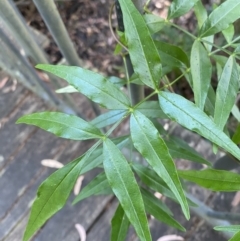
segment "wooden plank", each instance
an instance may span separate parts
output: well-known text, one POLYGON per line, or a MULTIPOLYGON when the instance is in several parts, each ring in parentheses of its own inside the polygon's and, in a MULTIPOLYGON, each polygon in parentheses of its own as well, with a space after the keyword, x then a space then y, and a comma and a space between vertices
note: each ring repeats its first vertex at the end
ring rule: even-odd
POLYGON ((96 241, 103 241, 110 240, 111 230, 111 220, 113 216, 118 205, 118 201, 115 199, 113 202, 108 204, 105 208, 105 210, 103 214, 91 228, 88 232, 87 236, 87 240, 96 241))
MULTIPOLYGON (((25 192, 14 204, 11 210, 8 214, 0 224, 0 233, 4 233, 4 237, 3 240, 18 240, 22 237, 25 227, 27 219, 28 219, 29 209, 35 197, 37 189, 41 182, 49 176, 55 169, 48 168, 41 165, 38 170, 35 170, 35 177, 30 180, 25 192)), ((68 145, 64 145, 60 148, 56 148, 51 154, 48 158, 53 158, 63 163, 69 161, 72 154, 80 145, 79 141, 75 143, 71 142, 68 142, 68 145)), ((60 143, 56 143, 57 146, 60 143)))
MULTIPOLYGON (((33 178, 29 180, 31 186, 29 187, 21 198, 16 202, 11 211, 1 223, 0 226, 0 234, 4 233, 4 240, 21 240, 26 224, 28 217, 29 213, 29 209, 33 200, 35 197, 37 189, 40 183, 50 175, 56 169, 53 169, 41 166, 38 171, 33 178), (31 181, 33 184, 31 185, 31 181)), ((53 158, 63 163, 66 163, 76 157, 76 152, 79 153, 79 147, 81 146, 80 142, 68 142, 67 140, 68 144, 63 150, 57 150, 51 153, 53 155, 48 158, 53 158)), ((85 150, 82 146, 81 151, 85 150)), ((57 146, 60 143, 56 143, 57 146)), ((0 237, 0 241, 1 239, 3 237, 0 237)))
MULTIPOLYGON (((100 217, 98 219, 87 233, 87 240, 96 241, 105 241, 110 240, 111 230, 111 220, 115 212, 118 205, 118 202, 116 198, 114 200, 107 204, 104 211, 100 217)), ((126 239, 126 241, 129 241, 138 240, 136 236, 135 232, 132 226, 130 225, 126 239)))
POLYGON ((46 108, 39 100, 32 95, 29 95, 27 99, 26 97, 11 113, 7 121, 0 130, 0 153, 1 157, 0 168, 0 175, 1 177, 1 172, 4 167, 7 163, 12 161, 18 150, 20 150, 31 135, 37 128, 32 126, 22 124, 20 125, 15 124, 16 120, 23 115, 35 112, 37 110, 41 110, 46 108))
MULTIPOLYGON (((40 232, 33 240, 35 241, 56 240, 60 240, 77 241, 79 240, 79 236, 75 228, 75 224, 80 223, 87 230, 92 224, 102 211, 103 209, 109 201, 110 197, 106 196, 102 197, 98 196, 96 197, 91 197, 79 203, 74 206, 71 205, 71 201, 69 201, 65 207, 52 218, 49 221, 40 232)), ((71 197, 70 200, 74 200, 71 197)))
MULTIPOLYGON (((3 118, 6 118, 13 110, 16 107, 25 99, 30 92, 23 87, 22 85, 18 85, 15 91, 6 93, 3 92, 4 88, 0 89, 0 122, 4 121, 3 120, 3 118)), ((7 86, 8 88, 8 85, 7 86)))
MULTIPOLYGON (((1 196, 5 197, 0 200, 0 238, 8 233, 10 228, 11 224, 14 224, 16 217, 11 217, 7 226, 3 224, 8 216, 13 213, 13 209, 14 209, 21 198, 25 198, 25 196, 30 186, 34 185, 36 180, 40 180, 38 177, 42 175, 42 170, 41 160, 46 159, 50 159, 56 154, 63 142, 63 140, 58 140, 50 134, 39 131, 34 135, 34 138, 26 144, 22 150, 15 158, 12 162, 3 169, 0 181, 0 188, 2 191, 1 196), (49 143, 45 143, 47 139, 49 143)), ((19 208, 18 212, 22 212, 19 208)), ((28 199, 27 195, 25 199, 28 199)))

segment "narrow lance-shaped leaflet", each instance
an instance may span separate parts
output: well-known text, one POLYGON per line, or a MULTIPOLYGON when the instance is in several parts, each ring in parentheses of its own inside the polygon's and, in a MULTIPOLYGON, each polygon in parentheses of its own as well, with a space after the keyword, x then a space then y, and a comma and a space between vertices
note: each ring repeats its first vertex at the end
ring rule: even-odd
POLYGON ((169 116, 169 118, 177 122, 184 127, 197 133, 224 149, 240 160, 240 151, 239 149, 224 132, 220 130, 212 120, 200 109, 193 103, 178 95, 173 93, 165 92, 161 92, 158 94, 159 98, 159 103, 161 108, 165 114, 169 116))
POLYGON ((123 13, 124 26, 125 30, 125 34, 128 45, 128 49, 135 73, 138 75, 141 81, 150 87, 155 89, 158 85, 161 75, 161 69, 160 58, 157 50, 147 26, 143 17, 136 8, 131 0, 119 0, 120 5, 123 13))
POLYGON ((184 214, 187 219, 190 217, 188 204, 181 185, 177 172, 175 165, 170 155, 167 147, 157 130, 149 119, 139 112, 135 111, 131 116, 130 123, 130 129, 133 142, 135 147, 142 155, 152 167, 155 172, 164 180, 170 189, 178 200, 182 208, 184 214))
POLYGON ((114 145, 110 139, 106 139, 103 144, 103 164, 106 175, 110 185, 114 193, 118 199, 130 222, 133 226, 137 234, 141 241, 151 241, 151 235, 149 230, 147 218, 146 217, 144 205, 140 190, 133 173, 129 164, 123 155, 118 148, 114 145))

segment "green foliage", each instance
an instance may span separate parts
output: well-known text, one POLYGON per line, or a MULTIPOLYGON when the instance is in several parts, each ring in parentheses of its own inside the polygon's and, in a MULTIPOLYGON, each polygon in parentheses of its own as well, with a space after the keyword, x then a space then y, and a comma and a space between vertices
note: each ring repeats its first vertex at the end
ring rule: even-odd
MULTIPOLYGON (((146 214, 150 214, 160 221, 182 231, 186 230, 175 219, 167 205, 154 196, 152 192, 158 192, 179 204, 186 218, 190 219, 189 206, 194 205, 186 196, 180 178, 187 180, 214 191, 240 191, 240 176, 236 173, 211 169, 195 170, 177 170, 173 158, 184 159, 212 167, 212 163, 205 159, 188 144, 165 131, 161 123, 164 118, 174 122, 191 131, 197 133, 236 158, 240 161, 239 138, 239 127, 234 129, 232 140, 223 130, 227 130, 229 118, 235 118, 240 122, 240 113, 235 103, 239 89, 239 45, 235 44, 239 37, 234 38, 233 23, 239 18, 240 6, 239 0, 227 0, 208 15, 200 0, 174 0, 170 6, 166 20, 149 13, 142 15, 135 7, 131 0, 119 0, 123 15, 125 30, 120 36, 129 53, 135 74, 124 79, 114 77, 106 78, 99 74, 79 67, 44 65, 40 64, 36 67, 66 80, 70 85, 57 91, 58 93, 71 92, 79 92, 108 110, 91 121, 87 121, 75 116, 54 112, 36 113, 22 117, 16 122, 35 125, 57 136, 74 140, 96 139, 97 141, 85 154, 55 172, 40 185, 32 209, 23 240, 28 241, 40 227, 53 215, 64 206, 79 175, 96 168, 102 168, 102 172, 90 181, 74 200, 74 204, 86 198, 96 195, 115 195, 120 203, 113 217, 111 241, 124 241, 131 223, 141 241, 152 241, 146 214), (187 49, 155 38, 157 33, 173 27, 192 38, 191 48, 187 49), (172 19, 183 15, 188 12, 193 7, 198 23, 198 32, 190 33, 173 23, 172 19), (132 97, 126 95, 121 88, 132 83, 147 88, 149 94, 136 105, 132 105, 132 97), (174 93, 174 84, 181 81, 188 83, 194 94, 194 103, 181 95, 174 93), (120 123, 130 117, 130 135, 113 138, 113 132, 120 123), (221 32, 228 43, 223 46, 217 46, 214 41, 214 34, 221 32), (212 78, 218 79, 217 88, 212 87, 212 78), (130 155, 123 156, 122 148, 128 151, 130 155), (141 161, 137 161, 137 155, 141 161)), ((239 240, 239 226, 215 227, 216 230, 234 232, 234 237, 230 240, 239 240)))

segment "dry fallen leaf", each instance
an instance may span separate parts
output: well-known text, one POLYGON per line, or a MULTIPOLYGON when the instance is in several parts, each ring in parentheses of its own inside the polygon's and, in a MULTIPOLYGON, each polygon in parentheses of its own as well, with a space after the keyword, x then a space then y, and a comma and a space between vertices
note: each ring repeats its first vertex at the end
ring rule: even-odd
POLYGON ((64 165, 61 163, 55 160, 51 159, 45 159, 41 161, 41 164, 44 166, 52 168, 56 168, 58 169, 63 167, 64 165))
POLYGON ((82 182, 84 178, 84 176, 79 176, 75 184, 74 189, 74 195, 78 195, 81 189, 82 182))
POLYGON ((161 199, 163 196, 161 193, 157 192, 155 192, 154 195, 156 198, 161 199))
POLYGON ((0 82, 0 89, 2 89, 6 84, 9 79, 9 77, 7 77, 3 78, 0 82))
POLYGON ((235 207, 239 205, 240 201, 240 192, 238 191, 235 195, 231 203, 232 206, 235 207))
POLYGON ((86 241, 86 232, 83 226, 79 224, 75 224, 75 228, 76 228, 79 234, 80 238, 81 241, 86 241))
POLYGON ((167 235, 163 236, 156 241, 184 241, 184 238, 180 236, 174 235, 167 235))

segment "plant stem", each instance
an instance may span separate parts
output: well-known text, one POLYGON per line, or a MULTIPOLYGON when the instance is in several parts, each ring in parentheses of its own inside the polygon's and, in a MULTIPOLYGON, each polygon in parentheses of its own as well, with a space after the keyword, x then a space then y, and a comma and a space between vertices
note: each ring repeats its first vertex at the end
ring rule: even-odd
MULTIPOLYGON (((232 53, 231 52, 226 50, 225 48, 229 46, 229 45, 221 47, 204 39, 196 37, 196 36, 190 33, 186 30, 175 24, 166 20, 166 21, 169 25, 174 27, 183 32, 187 35, 196 40, 197 39, 199 39, 199 41, 206 43, 213 46, 213 47, 217 48, 216 52, 221 51, 222 51, 228 54, 228 55, 232 55, 232 53)), ((240 57, 236 56, 237 59, 240 59, 240 57)), ((212 55, 214 51, 210 53, 212 55)), ((238 38, 237 39, 240 39, 240 37, 238 38)), ((238 40, 234 40, 236 41, 238 40)))
MULTIPOLYGON (((229 43, 223 46, 222 48, 224 49, 230 46, 234 43, 240 39, 240 36, 239 36, 233 40, 229 43)), ((221 49, 217 49, 209 53, 209 57, 210 56, 220 51, 221 51, 221 49)))

